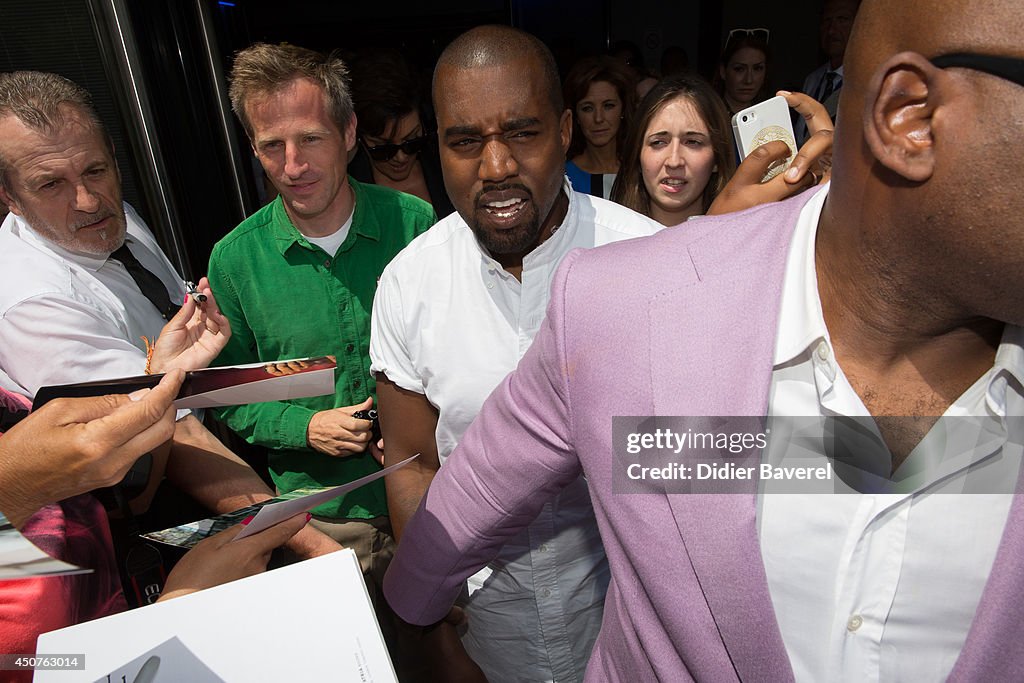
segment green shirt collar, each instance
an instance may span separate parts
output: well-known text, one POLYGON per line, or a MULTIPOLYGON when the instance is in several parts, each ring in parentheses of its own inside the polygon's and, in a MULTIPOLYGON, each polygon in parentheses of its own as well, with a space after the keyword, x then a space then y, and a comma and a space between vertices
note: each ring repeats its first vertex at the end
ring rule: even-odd
MULTIPOLYGON (((352 229, 339 249, 339 252, 346 251, 352 247, 357 235, 376 241, 380 239, 381 229, 371 203, 365 199, 365 191, 362 184, 349 176, 348 181, 354 192, 355 204, 352 220, 352 229)), ((285 209, 282 198, 278 196, 273 203, 274 220, 271 224, 274 242, 283 256, 295 243, 306 249, 316 249, 298 230, 293 224, 285 209)))

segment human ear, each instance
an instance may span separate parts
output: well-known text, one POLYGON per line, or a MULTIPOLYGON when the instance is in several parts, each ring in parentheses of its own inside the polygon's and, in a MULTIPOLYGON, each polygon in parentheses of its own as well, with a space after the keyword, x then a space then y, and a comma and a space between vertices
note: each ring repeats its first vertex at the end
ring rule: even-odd
POLYGON ((559 124, 559 130, 563 154, 567 153, 571 141, 573 125, 572 120, 572 111, 568 108, 563 111, 559 124))
POLYGON ((23 215, 13 196, 10 194, 6 188, 0 187, 0 200, 7 206, 9 211, 17 216, 22 217, 23 215))
POLYGON ((353 112, 343 134, 346 152, 351 152, 354 148, 356 144, 357 132, 357 119, 355 113, 353 112))
POLYGON ((935 113, 945 103, 940 82, 944 73, 916 52, 903 52, 892 57, 878 68, 870 81, 865 95, 864 130, 865 141, 877 161, 887 169, 912 182, 924 182, 930 178, 935 168, 935 139, 933 125, 935 113))

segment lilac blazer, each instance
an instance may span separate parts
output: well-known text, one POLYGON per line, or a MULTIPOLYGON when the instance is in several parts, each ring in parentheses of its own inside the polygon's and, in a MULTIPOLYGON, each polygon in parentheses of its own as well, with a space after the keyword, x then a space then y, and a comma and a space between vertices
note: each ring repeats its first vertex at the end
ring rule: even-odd
MULTIPOLYGON (((783 271, 793 227, 807 196, 725 217, 699 220, 649 237, 569 254, 556 275, 546 321, 517 370, 498 387, 436 478, 406 531, 385 580, 386 597, 399 615, 410 622, 429 625, 445 616, 466 579, 495 556, 505 540, 530 523, 545 502, 582 472, 587 477, 611 572, 603 623, 585 676, 591 681, 790 680, 794 678, 773 610, 756 532, 756 494, 712 495, 612 494, 612 417, 618 415, 762 415, 766 412, 783 271)), ((998 554, 965 645, 951 676, 951 680, 1006 680, 1024 677, 1024 513, 1023 496, 1014 501, 998 554)))

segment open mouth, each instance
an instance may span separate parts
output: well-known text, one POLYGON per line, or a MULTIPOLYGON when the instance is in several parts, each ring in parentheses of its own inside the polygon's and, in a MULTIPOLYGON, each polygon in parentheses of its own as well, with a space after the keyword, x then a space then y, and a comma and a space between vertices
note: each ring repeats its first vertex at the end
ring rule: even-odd
POLYGON ((504 200, 484 202, 481 205, 484 211, 490 216, 500 222, 511 222, 527 207, 527 201, 525 198, 517 197, 504 200))
POLYGON ((665 191, 673 194, 681 192, 688 183, 685 179, 677 178, 666 178, 661 180, 659 184, 665 191))

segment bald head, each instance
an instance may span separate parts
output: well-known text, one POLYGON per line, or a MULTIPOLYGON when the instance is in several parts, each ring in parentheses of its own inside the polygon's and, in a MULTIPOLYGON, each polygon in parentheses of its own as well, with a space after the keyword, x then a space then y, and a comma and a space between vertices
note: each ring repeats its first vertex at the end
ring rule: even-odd
MULTIPOLYGON (((966 3, 961 0, 864 0, 858 13, 845 58, 843 94, 850 100, 855 93, 862 95, 874 71, 891 56, 904 51, 912 51, 928 57, 955 52, 982 52, 988 54, 1012 55, 1021 53, 1019 36, 1024 32, 1024 11, 1019 0, 990 0, 986 2, 966 3)), ((852 117, 859 118, 861 106, 852 117)))
POLYGON ((833 183, 823 215, 822 252, 829 251, 838 259, 857 257, 862 274, 866 267, 882 275, 875 284, 888 300, 908 300, 907 309, 924 306, 937 319, 976 317, 1021 323, 1024 317, 1024 198, 1019 191, 1019 179, 1024 173, 1024 87, 968 64, 933 63, 934 58, 962 53, 1024 59, 1020 36, 1024 31, 1024 9, 1018 0, 991 0, 974 4, 955 0, 863 0, 846 53, 833 159, 833 183))
POLYGON ((1024 12, 1018 0, 991 0, 981 3, 964 3, 959 0, 864 0, 858 12, 845 57, 844 68, 844 83, 837 116, 836 162, 843 165, 854 156, 852 152, 859 147, 864 132, 863 127, 884 75, 878 72, 897 55, 904 53, 916 53, 925 59, 955 52, 975 52, 998 55, 1021 55, 1019 37, 1024 31, 1024 12))
POLYGON ((559 114, 564 110, 560 80, 555 60, 546 45, 533 35, 510 27, 493 25, 474 28, 458 37, 441 54, 434 73, 433 86, 433 96, 436 109, 439 97, 443 94, 438 92, 439 75, 449 70, 469 70, 508 64, 518 60, 527 59, 536 65, 534 76, 539 80, 533 85, 537 91, 545 93, 555 113, 559 114))

